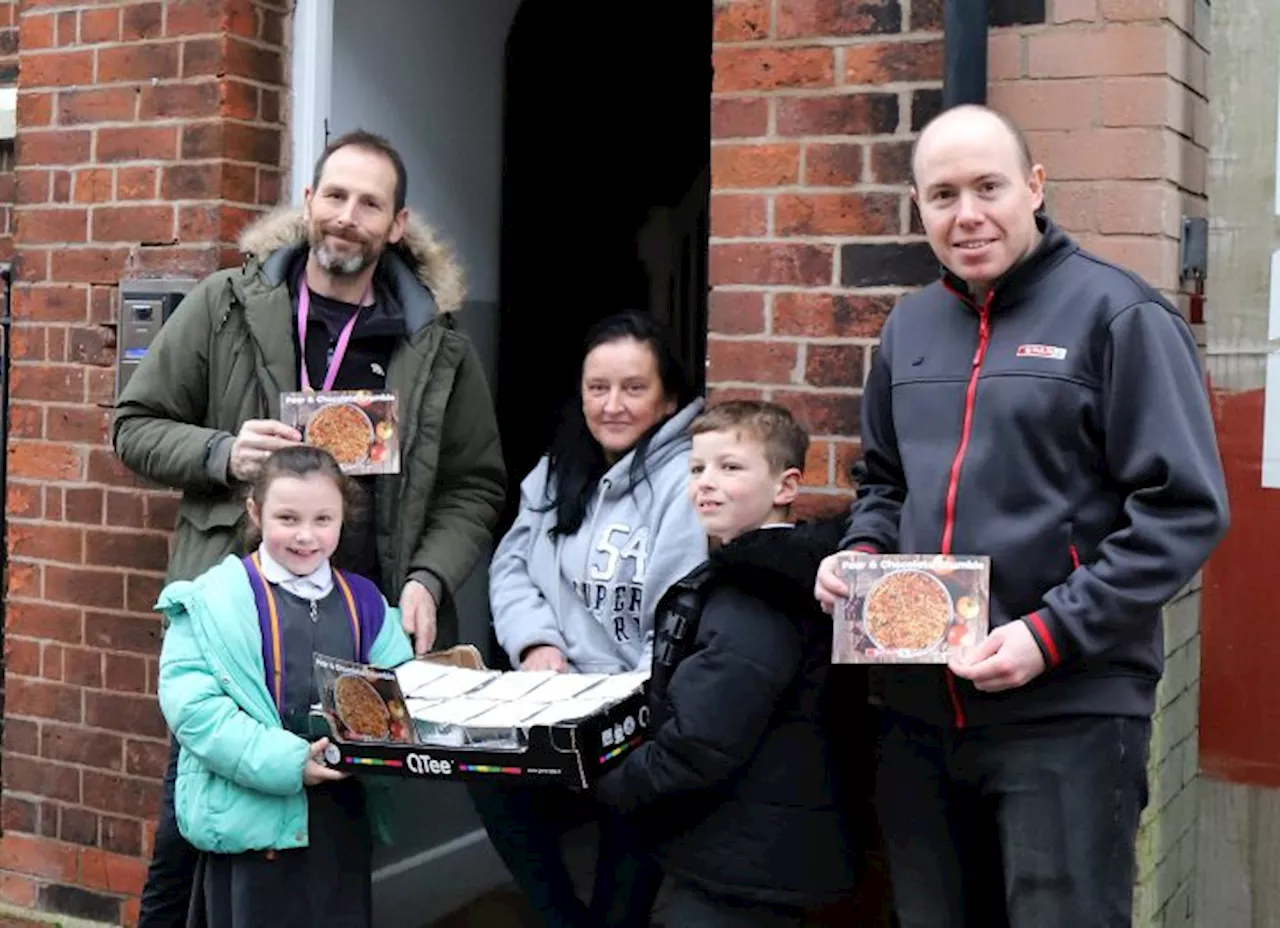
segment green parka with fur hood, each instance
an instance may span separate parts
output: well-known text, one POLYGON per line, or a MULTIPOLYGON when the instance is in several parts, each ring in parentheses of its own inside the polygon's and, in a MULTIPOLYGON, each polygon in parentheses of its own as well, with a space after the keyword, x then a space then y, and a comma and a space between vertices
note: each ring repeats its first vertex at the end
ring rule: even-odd
MULTIPOLYGON (((234 551, 244 510, 242 490, 227 472, 234 435, 250 419, 278 418, 280 392, 299 390, 293 306, 287 279, 301 272, 308 245, 302 210, 282 207, 248 227, 239 241, 247 260, 241 267, 216 272, 199 283, 172 315, 120 395, 114 420, 113 443, 123 463, 143 477, 183 491, 167 580, 192 579, 234 551)), ((491 397, 477 354, 451 318, 463 301, 463 277, 450 252, 417 217, 411 217, 401 241, 383 252, 375 278, 376 295, 405 318, 405 334, 394 351, 387 372, 387 388, 399 394, 402 426, 401 474, 376 477, 375 521, 378 556, 385 592, 394 604, 407 578, 422 581, 444 605, 487 549, 504 500, 506 477, 491 397)), ((440 640, 447 644, 456 631, 445 626, 447 612, 442 608, 440 640)))

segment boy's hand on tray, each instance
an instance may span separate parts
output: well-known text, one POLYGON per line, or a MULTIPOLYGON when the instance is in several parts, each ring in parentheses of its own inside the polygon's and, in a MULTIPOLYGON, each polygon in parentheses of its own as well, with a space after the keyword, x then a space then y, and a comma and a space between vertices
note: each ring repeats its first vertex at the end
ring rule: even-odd
POLYGON ((549 645, 539 645, 526 650, 521 661, 520 670, 525 671, 544 671, 567 672, 570 668, 565 655, 556 647, 549 645))
POLYGON ((816 577, 814 595, 822 607, 828 614, 832 614, 836 603, 849 595, 849 587, 842 577, 840 566, 843 560, 849 556, 849 552, 839 552, 825 558, 821 563, 816 577))
POLYGON ((348 774, 331 768, 325 765, 322 760, 323 755, 330 742, 327 737, 318 740, 310 745, 303 772, 303 782, 306 787, 314 786, 324 782, 340 781, 347 778, 348 774))
POLYGON ((1022 686, 1042 673, 1046 667, 1044 657, 1031 631, 1024 621, 1015 621, 997 628, 967 656, 950 660, 949 668, 957 676, 971 681, 979 691, 997 692, 1022 686))

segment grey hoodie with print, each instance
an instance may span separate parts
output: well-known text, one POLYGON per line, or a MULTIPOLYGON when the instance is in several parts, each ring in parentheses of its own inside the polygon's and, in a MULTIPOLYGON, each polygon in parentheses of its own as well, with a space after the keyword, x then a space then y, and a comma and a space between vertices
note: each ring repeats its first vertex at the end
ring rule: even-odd
POLYGON ((565 538, 549 534, 557 516, 547 503, 548 462, 545 456, 522 483, 520 508, 516 521, 500 543, 490 568, 490 602, 497 639, 518 668, 522 652, 538 644, 558 647, 577 672, 618 673, 646 666, 651 655, 654 609, 665 590, 707 558, 706 536, 686 495, 691 442, 686 428, 703 407, 698 399, 674 415, 656 432, 645 454, 646 477, 633 485, 631 476, 634 451, 617 461, 603 476, 580 531, 565 538))

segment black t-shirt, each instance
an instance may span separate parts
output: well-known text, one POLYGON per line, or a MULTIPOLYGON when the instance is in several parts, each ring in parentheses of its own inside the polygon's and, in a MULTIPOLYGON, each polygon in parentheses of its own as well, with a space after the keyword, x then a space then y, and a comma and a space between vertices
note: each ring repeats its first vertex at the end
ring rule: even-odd
POLYGON ((385 300, 363 307, 329 298, 312 292, 310 296, 306 350, 310 382, 313 389, 320 390, 342 330, 355 311, 360 313, 335 380, 333 389, 344 390, 362 389, 381 390, 385 387, 386 369, 398 339, 404 336, 404 321, 385 311, 385 300))
MULTIPOLYGON (((342 330, 355 311, 359 315, 333 385, 334 390, 385 390, 386 373, 394 347, 405 334, 404 322, 384 299, 364 307, 328 298, 313 291, 310 295, 306 342, 307 371, 312 389, 320 390, 323 385, 331 358, 342 330)), ((364 489, 368 506, 365 513, 345 525, 335 559, 338 566, 363 575, 382 588, 376 549, 373 513, 375 482, 374 477, 356 477, 356 481, 364 489)))

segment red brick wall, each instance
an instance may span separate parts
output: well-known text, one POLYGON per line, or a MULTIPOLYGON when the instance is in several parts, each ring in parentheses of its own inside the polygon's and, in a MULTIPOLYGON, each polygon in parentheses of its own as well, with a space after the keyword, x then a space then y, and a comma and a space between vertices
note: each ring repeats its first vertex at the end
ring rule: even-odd
POLYGON ((840 508, 851 492, 848 470, 856 456, 861 385, 883 320, 900 293, 933 277, 936 267, 924 239, 915 234, 908 194, 909 148, 913 130, 940 108, 943 53, 940 31, 940 0, 845 2, 827 0, 721 0, 716 5, 712 114, 711 291, 708 380, 715 396, 743 395, 769 398, 791 406, 813 435, 802 500, 805 510, 840 508))
MULTIPOLYGON (((877 334, 889 309, 905 289, 932 280, 936 267, 909 203, 909 146, 919 128, 940 109, 943 60, 940 0, 717 0, 714 63, 709 381, 716 395, 764 396, 793 407, 814 436, 802 501, 806 509, 838 509, 851 495, 848 467, 856 457, 860 390, 877 334)), ((1034 151, 1050 170, 1050 212, 1086 245, 1133 268, 1160 287, 1175 290, 1179 217, 1204 212, 1205 51, 1193 33, 1191 0, 992 0, 990 52, 991 101, 1026 126, 1034 151)))
POLYGON ((116 282, 123 276, 201 276, 237 258, 233 239, 246 219, 280 197, 286 3, 261 0, 172 0, 140 3, 27 1, 18 5, 19 129, 16 164, 14 338, 7 508, 12 565, 8 579, 0 901, 111 922, 133 919, 167 750, 164 724, 154 701, 159 622, 150 610, 160 586, 176 506, 172 495, 142 485, 123 469, 108 446, 108 423, 114 388, 116 282))

